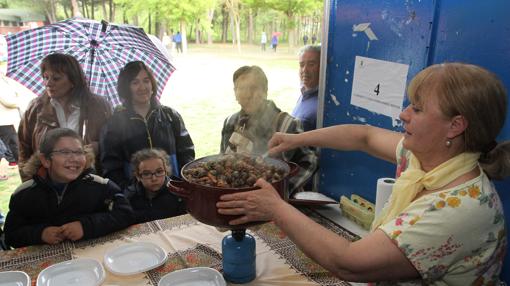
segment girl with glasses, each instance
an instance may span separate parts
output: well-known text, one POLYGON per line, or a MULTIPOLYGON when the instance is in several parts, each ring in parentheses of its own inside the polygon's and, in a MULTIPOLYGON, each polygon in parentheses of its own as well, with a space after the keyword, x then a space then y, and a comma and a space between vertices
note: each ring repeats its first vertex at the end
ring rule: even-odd
POLYGON ((127 187, 124 193, 129 200, 135 212, 135 219, 137 223, 176 216, 186 213, 186 207, 183 200, 168 191, 166 185, 168 180, 168 176, 171 172, 171 168, 168 161, 168 156, 166 152, 160 149, 144 149, 133 154, 131 164, 132 162, 133 171, 136 181, 127 187))

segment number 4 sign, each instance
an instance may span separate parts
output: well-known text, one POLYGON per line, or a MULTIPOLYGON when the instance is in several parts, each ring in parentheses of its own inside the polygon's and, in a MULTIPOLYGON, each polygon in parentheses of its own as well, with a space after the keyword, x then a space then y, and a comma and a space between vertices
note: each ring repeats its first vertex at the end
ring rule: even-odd
POLYGON ((397 63, 358 56, 356 55, 351 98, 351 104, 355 106, 361 107, 370 111, 389 116, 397 119, 402 109, 409 66, 404 64, 397 63))

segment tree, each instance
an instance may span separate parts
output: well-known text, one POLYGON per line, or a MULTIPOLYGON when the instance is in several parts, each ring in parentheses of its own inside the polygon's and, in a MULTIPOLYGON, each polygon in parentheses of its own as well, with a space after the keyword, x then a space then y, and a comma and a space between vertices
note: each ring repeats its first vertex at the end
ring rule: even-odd
POLYGON ((318 0, 266 0, 266 4, 273 9, 283 12, 287 17, 287 26, 289 47, 293 47, 297 43, 296 26, 296 16, 314 11, 318 6, 322 5, 322 1, 318 0))
POLYGON ((82 16, 79 10, 79 8, 77 0, 71 0, 71 5, 72 15, 73 17, 82 16))
POLYGON ((237 44, 238 53, 239 52, 241 52, 240 30, 240 4, 239 0, 225 0, 226 7, 229 12, 234 25, 233 30, 233 44, 237 44))

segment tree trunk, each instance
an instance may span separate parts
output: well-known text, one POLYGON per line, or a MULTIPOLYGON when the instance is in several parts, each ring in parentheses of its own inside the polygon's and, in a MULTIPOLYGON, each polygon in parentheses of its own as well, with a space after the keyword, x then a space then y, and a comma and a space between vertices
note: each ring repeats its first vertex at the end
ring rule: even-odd
POLYGON ((233 39, 233 45, 237 43, 237 48, 239 53, 241 53, 241 49, 240 30, 240 17, 239 0, 226 0, 226 5, 229 11, 233 21, 232 29, 233 39))
POLYGON ((50 1, 46 1, 45 13, 50 23, 54 23, 57 21, 56 17, 56 13, 55 0, 48 0, 50 1))
POLYGON ((199 19, 195 19, 195 44, 199 44, 201 43, 200 34, 200 21, 199 19))
POLYGON ((208 12, 208 17, 207 34, 207 39, 208 45, 211 45, 213 42, 213 33, 212 29, 213 25, 212 22, 214 18, 214 8, 210 8, 208 12))
POLYGON ((71 4, 72 16, 75 17, 79 17, 83 15, 80 13, 78 4, 77 0, 71 0, 71 4))
POLYGON ((234 20, 236 28, 235 33, 236 31, 237 45, 237 49, 240 54, 241 52, 241 48, 240 31, 240 18, 238 14, 236 20, 234 16, 234 20))
POLYGON ((95 15, 94 11, 95 9, 95 7, 94 0, 91 0, 91 6, 90 4, 91 8, 90 12, 91 18, 92 19, 94 19, 95 15))
POLYGON ((68 5, 62 5, 64 10, 64 14, 66 19, 70 18, 69 12, 69 8, 68 5))
POLYGON ((186 31, 187 25, 186 27, 186 22, 181 20, 180 23, 182 39, 182 45, 183 53, 187 53, 187 38, 186 31))
POLYGON ((288 16, 288 23, 287 23, 289 28, 288 29, 288 41, 289 49, 290 49, 296 46, 296 28, 294 22, 294 14, 293 16, 292 14, 288 16))
POLYGON ((102 19, 106 20, 108 19, 108 15, 106 7, 106 0, 102 0, 102 19))
POLYGON ((249 9, 249 16, 248 33, 248 43, 250 44, 254 44, 254 38, 255 40, 254 33, 254 21, 253 10, 251 9, 249 9))
POLYGON ((109 20, 110 22, 114 22, 115 14, 115 6, 113 0, 109 0, 109 20))
POLYGON ((88 10, 86 8, 86 0, 81 0, 82 6, 82 15, 87 18, 88 18, 88 10))
POLYGON ((222 23, 222 34, 221 39, 222 43, 226 43, 228 39, 228 35, 229 19, 229 15, 226 8, 226 5, 224 5, 222 11, 223 20, 222 23))
POLYGON ((148 18, 148 33, 151 34, 152 32, 152 15, 149 11, 148 18))

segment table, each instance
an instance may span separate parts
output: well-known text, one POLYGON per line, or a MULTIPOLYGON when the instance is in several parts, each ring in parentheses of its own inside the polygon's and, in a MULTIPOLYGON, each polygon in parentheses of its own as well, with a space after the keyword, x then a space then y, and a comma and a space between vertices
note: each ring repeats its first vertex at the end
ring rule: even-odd
MULTIPOLYGON (((230 232, 221 232, 215 228, 201 223, 188 215, 176 217, 134 225, 126 229, 100 238, 77 242, 67 242, 57 245, 31 246, 8 251, 0 251, 0 271, 18 270, 28 273, 34 284, 40 271, 53 264, 77 258, 94 258, 102 263, 105 252, 113 248, 130 242, 149 241, 161 246, 168 254, 168 261, 163 265, 150 271, 130 276, 117 276, 106 271, 106 279, 102 285, 156 285, 162 276, 172 271, 185 268, 202 266, 214 268, 222 272, 221 239, 230 232)), ((270 222, 247 229, 256 238, 256 260, 257 276, 255 280, 244 285, 270 286, 278 285, 352 285, 334 277, 324 269, 303 254, 274 223, 270 222)), ((302 207, 301 211, 320 224, 351 241, 359 238, 359 236, 343 228, 316 210, 302 207)))

